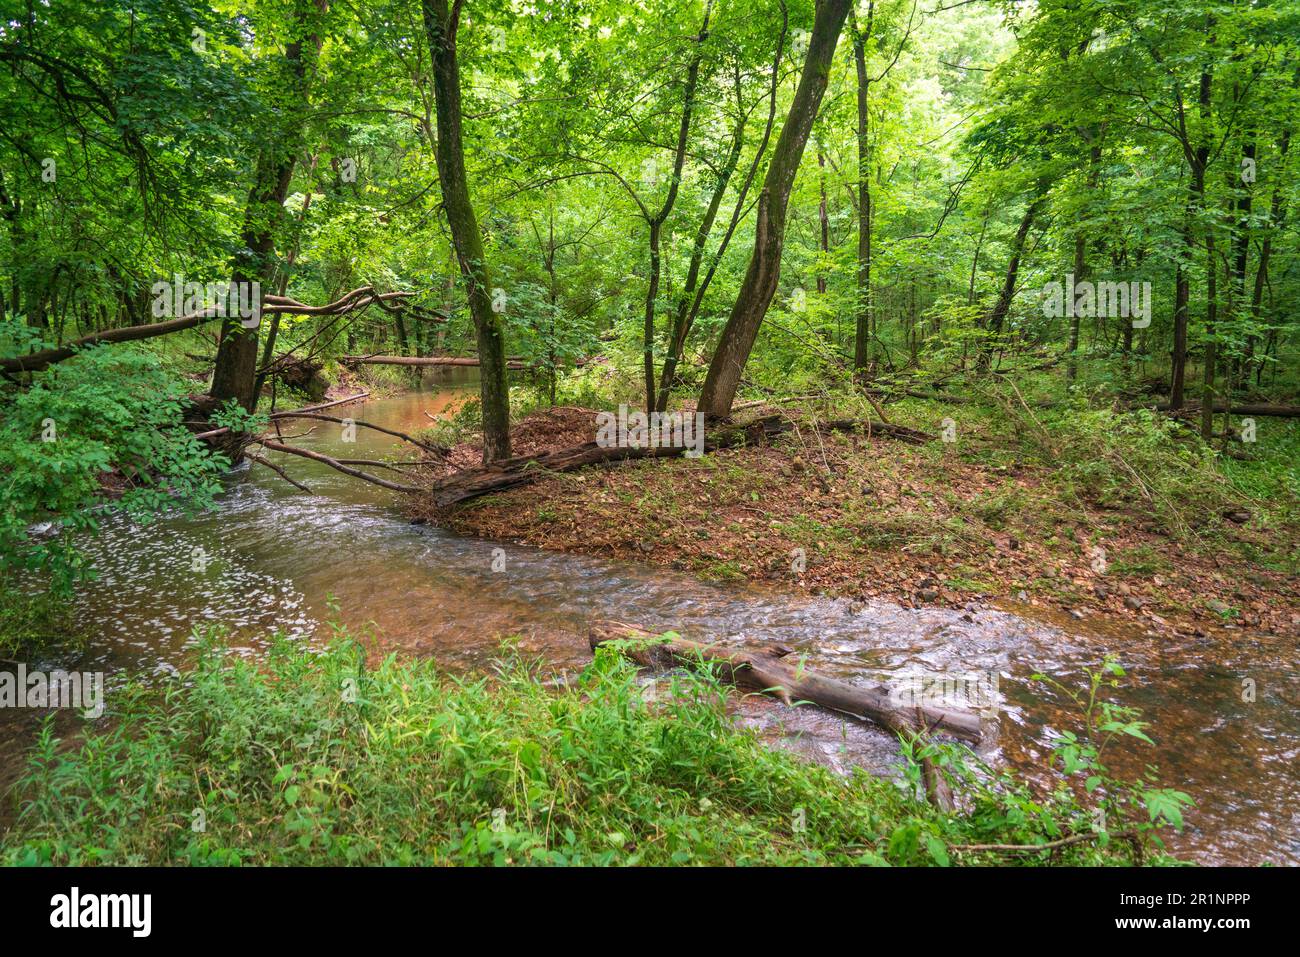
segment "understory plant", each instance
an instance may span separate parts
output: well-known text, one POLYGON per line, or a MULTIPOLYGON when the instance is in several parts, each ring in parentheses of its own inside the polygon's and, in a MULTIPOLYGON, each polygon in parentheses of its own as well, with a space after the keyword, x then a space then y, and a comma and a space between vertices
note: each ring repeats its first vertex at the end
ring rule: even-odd
MULTIPOLYGON (((989 842, 1042 844, 1076 828, 1082 813, 1063 799, 1039 805, 1007 778, 978 785, 961 811, 945 814, 927 804, 910 782, 874 777, 858 769, 845 777, 769 745, 728 717, 728 690, 710 675, 671 675, 669 693, 648 697, 634 667, 612 651, 599 651, 592 665, 573 680, 555 680, 508 652, 490 677, 448 676, 430 662, 387 659, 369 668, 360 644, 343 634, 321 652, 280 642, 264 662, 248 661, 207 638, 192 670, 156 689, 135 682, 110 698, 111 721, 63 744, 47 724, 14 795, 15 822, 0 846, 5 864, 570 864, 587 865, 944 864, 987 859, 962 847, 989 842)), ((1134 843, 1089 841, 1011 858, 1018 863, 1131 863, 1138 859, 1134 843)), ((949 749, 942 760, 955 779, 967 776, 963 756, 949 749)))

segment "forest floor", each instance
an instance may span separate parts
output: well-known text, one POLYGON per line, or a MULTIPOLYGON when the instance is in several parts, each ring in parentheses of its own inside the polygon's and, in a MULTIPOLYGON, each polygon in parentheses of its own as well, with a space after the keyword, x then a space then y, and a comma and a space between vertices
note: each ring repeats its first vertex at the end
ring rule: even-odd
MULTIPOLYGON (((1279 537, 1295 537, 1250 507, 1208 511, 1198 526, 1172 535, 1141 505, 1100 503, 1062 494, 1062 482, 1052 466, 1019 461, 1017 456, 964 456, 937 441, 919 447, 884 438, 824 431, 800 427, 766 445, 721 450, 703 457, 646 459, 548 477, 532 485, 440 511, 416 501, 411 513, 461 534, 673 567, 713 581, 759 583, 837 597, 889 600, 908 607, 927 605, 961 607, 976 600, 1064 613, 1082 620, 1097 617, 1130 621, 1153 634, 1204 634, 1209 627, 1284 636, 1300 635, 1300 577, 1283 562, 1259 559, 1279 553, 1279 537)), ((535 454, 592 440, 592 410, 559 407, 531 413, 514 428, 514 454, 535 454)), ((466 442, 454 449, 451 467, 477 466, 480 447, 466 442)))

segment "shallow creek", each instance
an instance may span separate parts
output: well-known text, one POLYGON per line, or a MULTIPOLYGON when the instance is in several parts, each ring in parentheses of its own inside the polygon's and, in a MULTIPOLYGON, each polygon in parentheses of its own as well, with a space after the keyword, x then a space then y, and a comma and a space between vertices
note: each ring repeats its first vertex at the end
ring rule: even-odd
MULTIPOLYGON (((109 672, 109 691, 128 674, 165 674, 185 663, 196 624, 223 623, 241 653, 259 655, 276 627, 303 641, 319 640, 334 602, 339 620, 355 629, 373 628, 382 649, 430 657, 451 671, 482 669, 507 638, 560 673, 580 669, 590 660, 585 627, 594 618, 614 618, 704 639, 783 642, 805 655, 808 667, 854 681, 878 681, 910 668, 943 673, 997 672, 1001 701, 995 734, 981 751, 987 760, 1034 772, 1043 765, 1052 730, 1072 726, 1061 698, 1028 677, 1039 670, 1066 682, 1083 682, 1082 670, 1113 651, 1129 671, 1120 697, 1142 709, 1160 748, 1117 753, 1112 768, 1136 775, 1146 760, 1159 762, 1162 782, 1189 792, 1197 802, 1184 833, 1169 840, 1174 851, 1205 863, 1300 863, 1300 680, 1293 643, 1234 630, 1198 639, 1153 638, 1129 623, 1059 620, 1027 608, 907 609, 883 602, 860 604, 756 588, 716 587, 666 569, 470 539, 404 521, 390 493, 300 458, 281 456, 277 461, 313 491, 304 495, 258 465, 231 475, 219 511, 137 525, 115 517, 87 548, 100 577, 81 591, 76 613, 93 638, 84 660, 59 664, 109 672), (1255 681, 1256 701, 1242 701, 1242 679, 1255 681)), ((745 699, 737 711, 775 741, 841 769, 856 764, 880 773, 897 773, 897 743, 882 733, 816 709, 745 699)), ((463 380, 331 412, 411 432, 455 406, 471 385, 463 380)), ((400 452, 389 437, 364 428, 346 445, 339 424, 305 421, 284 427, 295 443, 348 458, 382 458, 400 452)), ((36 725, 36 715, 0 711, 0 786, 13 780, 36 725)))

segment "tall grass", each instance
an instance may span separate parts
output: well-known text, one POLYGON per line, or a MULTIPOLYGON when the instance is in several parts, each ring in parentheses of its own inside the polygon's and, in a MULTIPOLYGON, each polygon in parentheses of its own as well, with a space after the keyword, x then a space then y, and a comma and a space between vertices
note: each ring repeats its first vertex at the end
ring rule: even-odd
MULTIPOLYGON (((116 719, 72 747, 61 747, 47 725, 14 796, 22 809, 0 848, 5 864, 488 864, 669 865, 885 863, 948 863, 954 842, 1038 843, 1087 823, 1083 810, 1033 798, 1006 780, 977 786, 963 815, 942 815, 914 795, 915 773, 901 783, 857 773, 846 778, 768 746, 726 716, 726 691, 709 677, 680 676, 656 703, 646 702, 634 668, 604 651, 574 683, 547 687, 532 668, 508 658, 491 678, 457 679, 441 674, 431 662, 387 660, 367 671, 359 646, 345 638, 318 654, 281 643, 264 663, 248 662, 208 643, 194 669, 158 692, 132 685, 112 702, 116 719)), ((1117 840, 1104 849, 1092 841, 1016 861, 1127 862, 1132 849, 1117 840)))

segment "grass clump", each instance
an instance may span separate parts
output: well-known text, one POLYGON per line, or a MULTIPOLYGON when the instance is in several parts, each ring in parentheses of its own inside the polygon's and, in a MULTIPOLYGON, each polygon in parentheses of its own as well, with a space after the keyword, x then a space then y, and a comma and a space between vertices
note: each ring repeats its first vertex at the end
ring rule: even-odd
MULTIPOLYGON (((956 849, 961 843, 1040 843, 1087 826, 1090 818, 1065 789, 1043 801, 1004 777, 975 775, 950 748, 933 752, 969 797, 963 814, 942 814, 915 796, 916 764, 901 783, 856 772, 847 778, 765 745, 754 732, 737 728, 726 715, 726 690, 709 676, 673 678, 671 691, 649 702, 633 666, 604 649, 576 682, 548 688, 533 669, 508 657, 492 678, 449 678, 431 662, 388 659, 368 670, 360 646, 344 637, 321 653, 282 644, 261 664, 234 657, 208 642, 194 669, 160 690, 131 685, 112 702, 116 718, 72 747, 61 747, 47 724, 14 795, 22 809, 0 848, 4 864, 498 864, 652 865, 931 864, 983 859, 956 849)), ((1131 863, 1137 844, 1087 840, 1055 852, 1017 856, 1016 863, 1131 863)))

